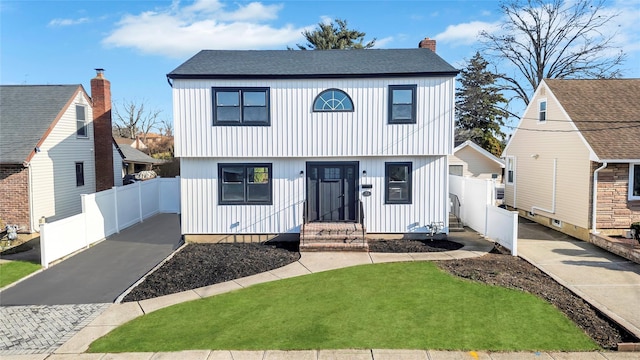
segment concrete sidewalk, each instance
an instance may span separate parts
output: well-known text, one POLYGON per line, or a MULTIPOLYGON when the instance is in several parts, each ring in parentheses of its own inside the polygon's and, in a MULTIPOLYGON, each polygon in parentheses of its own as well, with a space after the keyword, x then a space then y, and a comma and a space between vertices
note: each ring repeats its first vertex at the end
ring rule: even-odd
MULTIPOLYGON (((533 222, 522 219, 519 226, 518 253, 521 257, 534 265, 597 308, 636 336, 640 338, 640 265, 617 256, 594 245, 571 237, 533 222)), ((636 358, 640 358, 640 354, 636 352, 636 358)))

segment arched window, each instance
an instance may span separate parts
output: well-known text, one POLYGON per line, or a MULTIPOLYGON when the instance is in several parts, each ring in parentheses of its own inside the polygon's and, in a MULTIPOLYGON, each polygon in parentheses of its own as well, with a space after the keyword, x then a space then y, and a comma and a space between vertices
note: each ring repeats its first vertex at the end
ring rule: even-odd
POLYGON ((314 102, 313 109, 314 112, 325 112, 354 111, 353 103, 351 99, 344 91, 337 89, 329 89, 320 93, 316 98, 314 102))

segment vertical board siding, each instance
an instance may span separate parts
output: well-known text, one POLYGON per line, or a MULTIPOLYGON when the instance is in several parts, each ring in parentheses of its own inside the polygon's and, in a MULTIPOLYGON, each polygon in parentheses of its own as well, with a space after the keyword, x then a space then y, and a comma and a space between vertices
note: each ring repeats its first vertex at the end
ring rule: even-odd
POLYGON ((305 176, 300 177, 300 171, 306 171, 306 161, 359 161, 359 184, 369 184, 373 185, 371 197, 359 196, 364 205, 365 225, 368 232, 383 233, 427 232, 425 225, 435 222, 447 222, 447 165, 446 156, 430 156, 428 157, 407 157, 329 158, 325 159, 311 158, 269 159, 262 158, 236 159, 181 158, 182 234, 282 233, 299 232, 303 219, 303 204, 306 197, 305 176), (273 178, 273 205, 218 205, 218 162, 267 162, 272 164, 273 178), (413 165, 412 181, 413 185, 412 204, 390 205, 384 204, 384 187, 385 161, 411 161, 413 165), (363 170, 367 170, 367 177, 362 176, 363 170))
POLYGON ((431 77, 427 78, 401 78, 298 80, 175 80, 173 86, 175 130, 176 134, 176 157, 260 157, 403 156, 444 155, 450 153, 452 148, 453 101, 454 77, 431 77), (269 87, 271 126, 212 126, 212 88, 217 86, 252 87, 269 87), (417 124, 387 125, 388 105, 388 86, 396 84, 417 84, 417 124), (353 100, 355 112, 316 113, 312 112, 313 101, 317 95, 328 88, 338 88, 346 92, 353 100))
POLYGON ((80 194, 95 193, 95 163, 93 150, 94 146, 93 140, 94 136, 92 123, 93 115, 90 101, 82 91, 78 93, 45 140, 40 148, 41 151, 34 156, 30 164, 31 170, 31 193, 33 204, 32 223, 44 216, 50 222, 80 213, 82 209, 80 194), (75 110, 75 105, 82 105, 86 106, 87 131, 88 137, 79 139, 76 135, 77 128, 75 110), (84 162, 84 186, 76 187, 75 162, 84 162))

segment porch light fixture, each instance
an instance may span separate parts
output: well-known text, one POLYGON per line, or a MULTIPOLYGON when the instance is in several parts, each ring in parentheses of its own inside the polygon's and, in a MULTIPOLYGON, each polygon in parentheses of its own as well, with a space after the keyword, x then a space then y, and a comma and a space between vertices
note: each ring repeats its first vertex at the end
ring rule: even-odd
POLYGON ((301 170, 299 173, 299 176, 302 177, 304 176, 304 171, 301 170))
POLYGON ((362 172, 363 177, 366 177, 367 176, 367 172, 368 171, 364 170, 362 172))
POLYGON ((539 155, 540 154, 532 154, 531 157, 535 159, 538 159, 539 155))

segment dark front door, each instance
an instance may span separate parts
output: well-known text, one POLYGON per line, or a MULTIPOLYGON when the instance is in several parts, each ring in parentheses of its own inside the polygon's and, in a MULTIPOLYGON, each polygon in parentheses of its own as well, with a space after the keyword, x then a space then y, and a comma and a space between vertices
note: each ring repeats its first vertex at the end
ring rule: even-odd
POLYGON ((307 203, 308 221, 315 222, 323 221, 328 222, 336 222, 341 221, 352 222, 356 221, 357 192, 357 186, 358 162, 307 162, 307 203))

